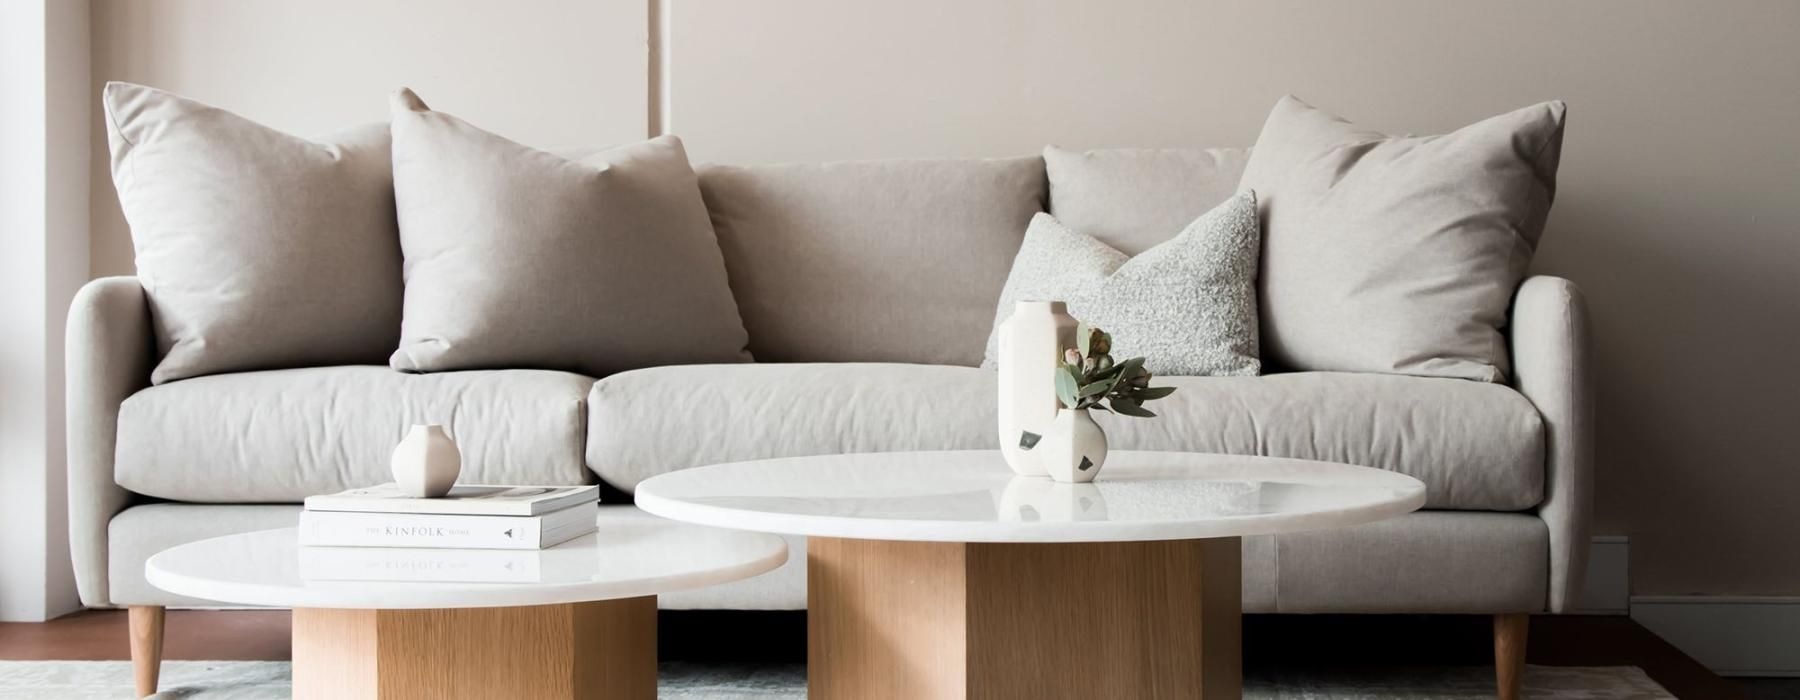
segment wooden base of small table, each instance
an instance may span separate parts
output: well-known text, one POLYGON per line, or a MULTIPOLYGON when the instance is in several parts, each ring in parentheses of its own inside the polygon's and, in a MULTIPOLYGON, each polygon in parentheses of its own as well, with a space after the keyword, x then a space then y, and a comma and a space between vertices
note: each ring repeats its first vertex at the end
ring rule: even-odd
POLYGON ((293 615, 293 697, 307 699, 596 698, 654 699, 656 695, 656 604, 654 596, 594 602, 520 607, 407 610, 295 609, 293 615))
POLYGON ((1241 694, 1240 540, 1236 538, 1152 542, 1027 544, 903 542, 812 537, 808 541, 808 695, 815 700, 897 698, 1238 698, 1241 694))

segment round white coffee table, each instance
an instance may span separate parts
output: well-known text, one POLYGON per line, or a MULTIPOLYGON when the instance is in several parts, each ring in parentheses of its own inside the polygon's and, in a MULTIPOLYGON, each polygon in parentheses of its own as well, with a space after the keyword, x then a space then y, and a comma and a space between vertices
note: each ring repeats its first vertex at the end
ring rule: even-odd
POLYGON ((656 594, 739 580, 778 568, 788 557, 784 542, 772 535, 695 526, 647 516, 628 506, 604 506, 598 518, 599 532, 542 551, 301 547, 292 528, 237 534, 176 546, 154 555, 146 562, 146 579, 158 588, 183 595, 229 603, 293 607, 293 685, 295 698, 654 698, 656 694, 656 594))
POLYGON ((808 537, 809 698, 1119 697, 1236 698, 1241 694, 1240 615, 1240 536, 1354 526, 1406 514, 1425 504, 1425 486, 1409 476, 1377 469, 1316 461, 1162 452, 1113 452, 1093 484, 1065 484, 1013 475, 996 450, 836 455, 723 464, 660 475, 638 484, 635 501, 644 511, 687 522, 808 537))

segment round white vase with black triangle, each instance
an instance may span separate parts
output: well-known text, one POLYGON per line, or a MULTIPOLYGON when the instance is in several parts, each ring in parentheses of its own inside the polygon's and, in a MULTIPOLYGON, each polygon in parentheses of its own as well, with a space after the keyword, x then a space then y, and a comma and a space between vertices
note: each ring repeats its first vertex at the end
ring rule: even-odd
POLYGON ((1099 472, 1107 456, 1108 442, 1105 433, 1092 417, 1088 409, 1061 408, 1031 451, 1054 480, 1067 483, 1083 483, 1092 481, 1099 472))

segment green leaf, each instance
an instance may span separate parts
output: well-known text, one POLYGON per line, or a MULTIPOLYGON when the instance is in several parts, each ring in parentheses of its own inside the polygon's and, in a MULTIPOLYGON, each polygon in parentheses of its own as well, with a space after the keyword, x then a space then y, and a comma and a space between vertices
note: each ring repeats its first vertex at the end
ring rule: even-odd
POLYGON ((1154 417, 1155 414, 1141 407, 1137 402, 1127 398, 1119 397, 1115 397, 1110 402, 1111 409, 1119 414, 1136 417, 1154 417))
POLYGON ((1097 371, 1104 372, 1112 369, 1116 366, 1113 360, 1109 355, 1101 355, 1097 360, 1097 371))
POLYGON ((1091 336, 1090 327, 1084 322, 1079 322, 1076 329, 1077 341, 1077 349, 1084 358, 1089 356, 1091 344, 1091 336))
POLYGON ((1173 393, 1177 389, 1174 387, 1150 387, 1136 390, 1132 393, 1132 397, 1140 403, 1147 401, 1166 397, 1173 393))
POLYGON ((1082 397, 1090 397, 1102 395, 1111 388, 1112 383, 1108 381, 1097 381, 1080 387, 1078 395, 1082 397))
POLYGON ((1073 408, 1077 407, 1078 403, 1077 393, 1078 381, 1073 370, 1065 364, 1055 372, 1055 386, 1058 398, 1066 407, 1073 408))
POLYGON ((1114 374, 1109 378, 1110 385, 1108 392, 1110 394, 1122 391, 1128 388, 1128 377, 1126 373, 1122 371, 1114 374))

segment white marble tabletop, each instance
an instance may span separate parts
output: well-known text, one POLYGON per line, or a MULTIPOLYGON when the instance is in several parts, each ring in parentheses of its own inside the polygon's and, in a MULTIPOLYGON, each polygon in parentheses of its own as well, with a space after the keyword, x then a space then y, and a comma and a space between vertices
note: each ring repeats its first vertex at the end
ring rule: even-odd
POLYGON ((1317 461, 1191 453, 1115 451, 1110 454, 1098 478, 1090 484, 1060 484, 1043 477, 1015 477, 996 450, 851 454, 765 460, 708 466, 659 475, 637 485, 635 503, 646 512, 685 522, 772 533, 861 539, 963 542, 1079 542, 1172 540, 1255 535, 1346 527, 1396 517, 1422 507, 1426 497, 1424 484, 1409 476, 1379 469, 1317 461))
POLYGON ((494 550, 301 547, 293 527, 220 537, 177 546, 154 555, 146 562, 146 577, 153 586, 178 594, 228 603, 285 607, 407 609, 489 607, 540 605, 626 598, 703 587, 746 578, 778 568, 788 556, 784 541, 772 535, 704 527, 649 516, 629 506, 601 506, 597 532, 545 550, 494 550))

